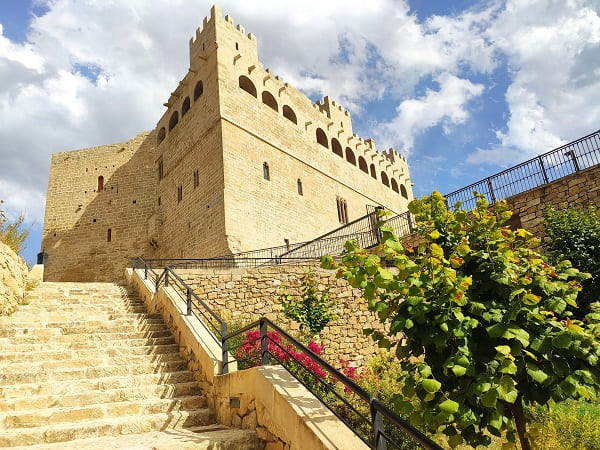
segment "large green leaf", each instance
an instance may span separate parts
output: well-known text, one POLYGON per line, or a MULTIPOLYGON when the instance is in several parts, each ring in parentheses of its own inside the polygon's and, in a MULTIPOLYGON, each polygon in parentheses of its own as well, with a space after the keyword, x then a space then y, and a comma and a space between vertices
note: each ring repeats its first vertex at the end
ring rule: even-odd
POLYGON ((527 374, 535 381, 540 384, 547 380, 549 377, 549 375, 541 369, 534 363, 528 362, 527 365, 527 374))
POLYGON ((560 333, 552 339, 552 345, 557 348, 568 348, 571 343, 572 339, 570 334, 566 331, 560 333))
POLYGON ((515 387, 516 384, 512 378, 506 375, 500 377, 498 390, 499 398, 509 403, 514 403, 517 398, 518 392, 515 387))
POLYGON ((453 414, 457 412, 459 407, 459 404, 452 400, 448 399, 443 402, 439 404, 439 406, 440 410, 449 414, 453 414))
POLYGON ((434 393, 438 391, 441 387, 441 383, 438 381, 434 379, 426 379, 422 381, 422 385, 425 391, 429 393, 434 393))

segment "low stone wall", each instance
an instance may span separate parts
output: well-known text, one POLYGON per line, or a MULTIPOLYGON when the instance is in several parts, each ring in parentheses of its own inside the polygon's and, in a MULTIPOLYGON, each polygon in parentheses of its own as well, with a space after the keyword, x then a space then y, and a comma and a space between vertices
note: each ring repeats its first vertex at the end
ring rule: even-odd
POLYGON ((11 314, 22 301, 24 297, 28 273, 28 269, 23 259, 18 256, 10 247, 0 242, 0 315, 6 315, 11 314))
POLYGON ((543 223, 544 219, 544 209, 550 205, 560 206, 563 202, 581 208, 591 204, 600 205, 600 165, 578 172, 545 185, 508 198, 507 202, 509 208, 514 214, 511 220, 513 226, 522 227, 541 237, 545 235, 543 223))
POLYGON ((348 360, 357 365, 365 365, 376 352, 377 347, 370 337, 363 335, 363 328, 383 329, 374 313, 368 311, 367 302, 360 295, 360 291, 352 288, 344 279, 336 279, 335 272, 323 270, 316 264, 310 265, 292 265, 247 269, 178 269, 177 272, 188 285, 218 314, 229 323, 240 317, 246 320, 255 320, 262 316, 266 316, 284 328, 293 332, 299 330, 299 325, 284 316, 280 298, 284 290, 294 296, 299 296, 301 284, 300 279, 309 268, 313 270, 319 291, 329 287, 331 296, 337 300, 335 311, 337 319, 329 324, 320 335, 320 339, 325 345, 324 356, 337 367, 340 359, 348 360))
POLYGON ((230 359, 228 374, 222 375, 222 358, 220 346, 202 324, 193 316, 186 316, 186 303, 173 288, 161 286, 157 293, 149 280, 143 280, 143 271, 127 269, 126 276, 130 283, 136 290, 150 313, 160 313, 168 326, 197 382, 207 396, 208 405, 215 410, 217 421, 224 425, 245 429, 255 429, 259 438, 265 443, 265 450, 301 450, 305 449, 324 450, 342 449, 347 450, 361 450, 369 448, 321 402, 281 366, 264 366, 238 371, 235 363, 230 359))

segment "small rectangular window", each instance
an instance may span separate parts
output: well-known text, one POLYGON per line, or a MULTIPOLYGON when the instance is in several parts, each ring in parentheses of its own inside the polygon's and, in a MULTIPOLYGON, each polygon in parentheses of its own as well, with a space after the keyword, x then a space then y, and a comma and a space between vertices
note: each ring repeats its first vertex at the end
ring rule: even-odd
POLYGON ((199 185, 199 171, 200 170, 196 169, 193 174, 193 184, 195 190, 199 185))
POLYGON ((111 242, 112 240, 112 231, 109 227, 109 229, 107 229, 107 242, 111 242))
POLYGON ((343 224, 347 224, 349 220, 348 221, 347 201, 339 197, 338 196, 336 200, 337 206, 338 218, 339 222, 343 224))
POLYGON ((161 197, 159 196, 157 200, 158 206, 161 206, 161 197))
POLYGON ((161 158, 158 163, 158 179, 159 181, 163 179, 164 177, 164 166, 162 158, 161 158))
POLYGON ((267 162, 264 162, 263 165, 263 178, 266 180, 270 180, 270 175, 269 166, 267 162))
POLYGON ((179 185, 178 188, 177 199, 178 197, 178 202, 181 202, 182 200, 182 185, 179 185))

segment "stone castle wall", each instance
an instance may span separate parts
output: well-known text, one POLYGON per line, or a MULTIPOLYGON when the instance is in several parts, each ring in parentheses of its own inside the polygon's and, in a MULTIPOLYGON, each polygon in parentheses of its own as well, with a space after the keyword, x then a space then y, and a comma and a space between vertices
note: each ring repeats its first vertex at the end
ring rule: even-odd
POLYGON ((301 285, 300 278, 311 266, 320 291, 330 286, 330 294, 337 299, 336 314, 338 318, 325 328, 320 337, 325 346, 325 357, 335 365, 339 365, 339 359, 351 360, 358 365, 366 365, 375 352, 377 347, 370 337, 364 335, 362 329, 367 328, 383 329, 375 315, 368 310, 366 301, 360 297, 360 291, 353 289, 344 279, 336 279, 334 272, 321 269, 316 264, 310 266, 288 265, 248 269, 178 269, 177 272, 185 282, 191 286, 204 302, 227 322, 250 322, 264 315, 285 329, 296 333, 299 329, 298 324, 286 318, 283 313, 280 298, 284 289, 293 296, 298 296, 301 285))
POLYGON ((263 67, 258 58, 257 39, 214 7, 190 43, 190 68, 165 102, 166 110, 152 133, 144 133, 128 142, 56 154, 52 158, 42 245, 48 257, 45 279, 55 281, 120 281, 128 258, 138 256, 147 258, 208 257, 310 240, 367 213, 366 206, 383 205, 396 212, 403 212, 413 195, 406 159, 392 149, 384 153, 377 151, 373 140, 364 140, 353 133, 350 114, 328 98, 316 103, 263 67), (257 89, 253 96, 239 86, 242 75, 257 89), (269 166, 269 180, 264 179, 263 163, 269 166), (104 188, 98 193, 98 176, 103 176, 104 188), (342 219, 339 214, 341 203, 346 214, 342 219))
POLYGON ((148 244, 148 226, 154 210, 156 182, 154 170, 154 133, 144 133, 127 142, 71 152, 56 153, 52 157, 41 248, 49 255, 43 278, 48 281, 124 281, 123 270, 130 258, 141 254, 152 255, 152 250, 148 244))
POLYGON ((6 315, 11 314, 22 301, 25 295, 25 290, 27 281, 28 271, 25 261, 21 258, 8 246, 0 241, 0 315, 6 315))

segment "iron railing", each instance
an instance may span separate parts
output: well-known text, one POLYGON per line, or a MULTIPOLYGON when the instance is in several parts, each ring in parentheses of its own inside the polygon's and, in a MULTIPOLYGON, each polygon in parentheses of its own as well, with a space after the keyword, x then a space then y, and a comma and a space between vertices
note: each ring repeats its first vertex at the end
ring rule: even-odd
POLYGON ((446 195, 446 200, 449 207, 453 207, 459 200, 469 212, 476 206, 476 199, 473 194, 474 190, 486 195, 487 200, 492 203, 549 183, 600 163, 600 130, 529 160, 446 195))
POLYGON ((222 350, 222 374, 229 373, 229 354, 231 341, 252 329, 259 328, 260 352, 260 365, 267 365, 274 361, 280 364, 319 399, 362 440, 373 449, 386 450, 389 445, 398 449, 403 448, 397 436, 406 436, 428 449, 442 450, 440 446, 392 411, 349 378, 321 358, 270 320, 264 317, 255 322, 232 333, 228 333, 227 324, 169 267, 165 267, 159 276, 141 257, 131 260, 133 269, 143 270, 144 278, 152 280, 157 292, 161 285, 172 287, 187 304, 186 315, 195 317, 211 334, 222 350), (268 332, 269 328, 283 338, 285 342, 275 339, 268 332), (312 360, 311 368, 304 359, 297 358, 300 353, 312 360), (316 372, 315 367, 328 376, 321 377, 316 372), (355 406, 351 399, 362 403, 362 408, 355 406), (341 389, 335 387, 339 383, 343 385, 341 389), (369 413, 364 412, 367 405, 369 413))
MULTIPOLYGON (((318 260, 325 255, 340 255, 344 248, 344 244, 349 240, 355 240, 361 248, 371 248, 380 243, 381 233, 377 225, 379 219, 377 211, 381 208, 376 208, 374 211, 351 222, 333 230, 310 241, 298 243, 208 258, 184 258, 150 259, 146 260, 147 266, 157 268, 166 266, 179 269, 230 268, 249 268, 306 262, 318 260)), ((408 211, 386 220, 401 236, 408 234, 414 229, 412 217, 408 211)))

